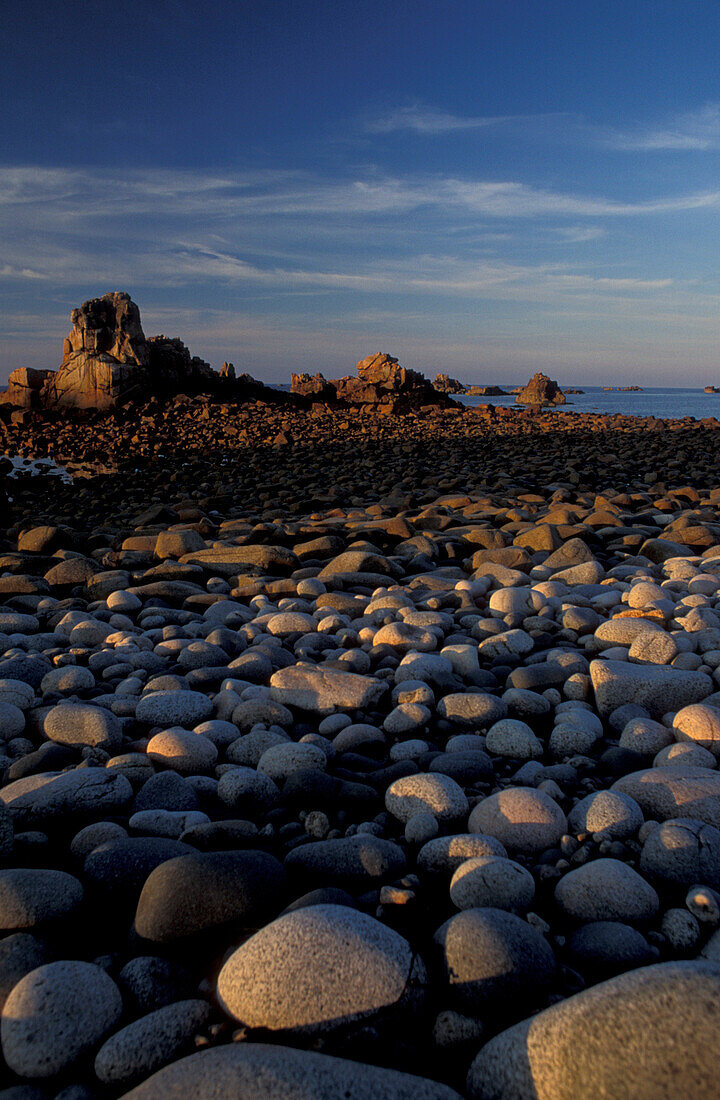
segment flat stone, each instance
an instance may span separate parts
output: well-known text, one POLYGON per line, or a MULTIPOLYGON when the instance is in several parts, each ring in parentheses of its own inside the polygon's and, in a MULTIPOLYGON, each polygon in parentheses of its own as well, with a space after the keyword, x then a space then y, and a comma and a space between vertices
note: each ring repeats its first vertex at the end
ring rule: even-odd
POLYGON ((622 661, 595 660, 590 664, 590 671, 597 707, 601 717, 607 717, 620 705, 628 703, 638 704, 646 708, 651 717, 658 718, 664 714, 701 701, 713 692, 715 686, 711 677, 702 672, 682 670, 653 665, 637 665, 622 661))
POLYGON ((580 993, 500 1033, 483 1047, 470 1067, 466 1091, 471 1100, 594 1100, 598 1097, 631 1097, 635 1100, 677 1100, 678 1095, 711 1096, 717 1092, 717 1063, 715 1054, 717 1007, 720 1000, 720 965, 702 960, 670 962, 633 970, 580 993))
POLYGON ((270 678, 271 698, 284 705, 321 714, 330 714, 338 711, 370 709, 387 692, 387 685, 382 681, 373 678, 336 670, 304 665, 298 665, 278 670, 270 678))
POLYGON ((325 840, 299 846, 291 850, 285 858, 285 866, 289 874, 301 879, 308 886, 333 886, 359 892, 364 892, 381 884, 401 877, 406 872, 406 859, 402 848, 393 842, 367 834, 357 834, 350 837, 325 840))
POLYGON ((227 1013, 248 1027, 319 1036, 351 1023, 380 1020, 393 1010, 411 1012, 421 1004, 426 971, 410 946, 398 933, 363 913, 348 907, 324 904, 291 911, 258 931, 236 950, 223 966, 218 979, 218 1000, 227 1013))
POLYGON ((42 827, 60 818, 65 823, 73 820, 112 814, 119 811, 129 803, 133 796, 132 788, 127 778, 111 769, 88 767, 58 774, 46 773, 17 780, 0 790, 0 799, 9 810, 16 829, 42 827))
POLYGON ((162 691, 150 692, 142 696, 136 706, 135 715, 136 719, 154 726, 170 727, 175 726, 192 727, 211 717, 213 709, 211 699, 199 692, 183 689, 175 691, 162 691))
POLYGON ((489 694, 481 693, 474 693, 462 694, 457 693, 444 696, 438 703, 437 712, 439 716, 462 727, 479 729, 488 727, 507 716, 507 707, 503 700, 489 694))
POLYGON ((611 790, 630 795, 640 806, 647 820, 663 821, 674 818, 692 818, 720 828, 720 773, 703 768, 679 767, 654 768, 633 772, 620 778, 612 785, 611 790))

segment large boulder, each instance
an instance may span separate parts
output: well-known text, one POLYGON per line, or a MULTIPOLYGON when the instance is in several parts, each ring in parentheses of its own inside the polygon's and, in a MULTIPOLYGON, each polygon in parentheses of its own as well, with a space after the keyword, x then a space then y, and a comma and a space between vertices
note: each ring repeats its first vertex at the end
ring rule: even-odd
POLYGON ((434 386, 420 373, 400 366, 397 359, 385 353, 375 353, 357 363, 357 376, 347 376, 337 379, 326 380, 323 375, 292 374, 292 393, 318 401, 335 401, 352 405, 383 405, 393 412, 400 412, 426 405, 444 405, 453 404, 447 394, 434 386))
POLYGON ((43 388, 50 377, 55 375, 53 371, 28 368, 18 368, 9 374, 7 391, 0 395, 0 402, 28 409, 36 409, 41 407, 41 396, 43 388))
POLYGON ((516 396, 516 403, 525 405, 536 406, 566 404, 566 398, 558 386, 557 382, 551 379, 545 374, 538 372, 532 376, 528 383, 516 396))
POLYGON ((327 402, 336 400, 336 390, 333 384, 325 378, 322 373, 311 375, 307 373, 291 373, 291 392, 297 395, 310 398, 311 400, 327 402))

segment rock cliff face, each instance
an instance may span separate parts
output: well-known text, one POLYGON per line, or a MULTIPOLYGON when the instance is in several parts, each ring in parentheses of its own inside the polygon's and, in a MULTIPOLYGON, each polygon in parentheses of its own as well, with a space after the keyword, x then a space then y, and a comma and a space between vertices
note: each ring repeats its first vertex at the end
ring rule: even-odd
POLYGON ((557 382, 550 379, 547 375, 538 372, 530 379, 528 383, 516 396, 516 403, 525 405, 538 406, 561 404, 566 404, 566 398, 558 386, 557 382))
POLYGON ((258 398, 281 401, 283 397, 244 373, 236 379, 233 365, 225 362, 220 374, 198 356, 192 356, 182 340, 161 336, 145 338, 138 308, 126 292, 113 292, 88 301, 72 312, 70 333, 64 342, 62 363, 57 371, 21 369, 10 374, 8 392, 1 397, 4 403, 28 409, 79 408, 112 409, 132 401, 183 393, 190 394, 209 393, 231 401, 258 398))
POLYGON ((357 363, 357 376, 348 376, 338 379, 326 380, 322 374, 311 376, 307 374, 292 375, 292 393, 318 401, 337 401, 345 404, 360 405, 368 404, 382 406, 394 411, 420 407, 424 405, 452 405, 450 398, 439 391, 420 373, 400 366, 397 359, 385 353, 375 353, 357 363))

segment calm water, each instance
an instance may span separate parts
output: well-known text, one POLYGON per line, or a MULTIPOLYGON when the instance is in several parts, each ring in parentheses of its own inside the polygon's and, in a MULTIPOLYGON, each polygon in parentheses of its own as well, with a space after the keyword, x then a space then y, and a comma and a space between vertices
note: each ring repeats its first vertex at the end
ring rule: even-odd
MULTIPOLYGON (((720 394, 706 394, 700 389, 643 387, 643 392, 604 392, 601 387, 583 386, 584 394, 567 394, 567 404, 558 407, 563 410, 586 413, 601 413, 606 414, 619 413, 641 417, 675 418, 692 417, 699 419, 710 416, 720 417, 720 394)), ((457 400, 469 406, 490 403, 499 406, 515 405, 515 397, 473 397, 460 395, 457 400)))

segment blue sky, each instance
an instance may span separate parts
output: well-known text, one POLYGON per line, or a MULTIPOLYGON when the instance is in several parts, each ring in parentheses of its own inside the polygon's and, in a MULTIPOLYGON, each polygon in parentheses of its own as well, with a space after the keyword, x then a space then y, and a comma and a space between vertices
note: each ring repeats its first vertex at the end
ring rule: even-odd
POLYGON ((267 381, 286 381, 291 370, 351 374, 358 359, 380 349, 429 374, 441 370, 474 382, 521 381, 538 368, 565 382, 697 385, 720 381, 720 277, 718 273, 720 193, 720 3, 709 0, 207 0, 4 0, 0 52, 0 383, 17 366, 57 367, 72 307, 110 289, 127 289, 139 305, 147 334, 177 335, 216 367, 225 359, 267 381))

